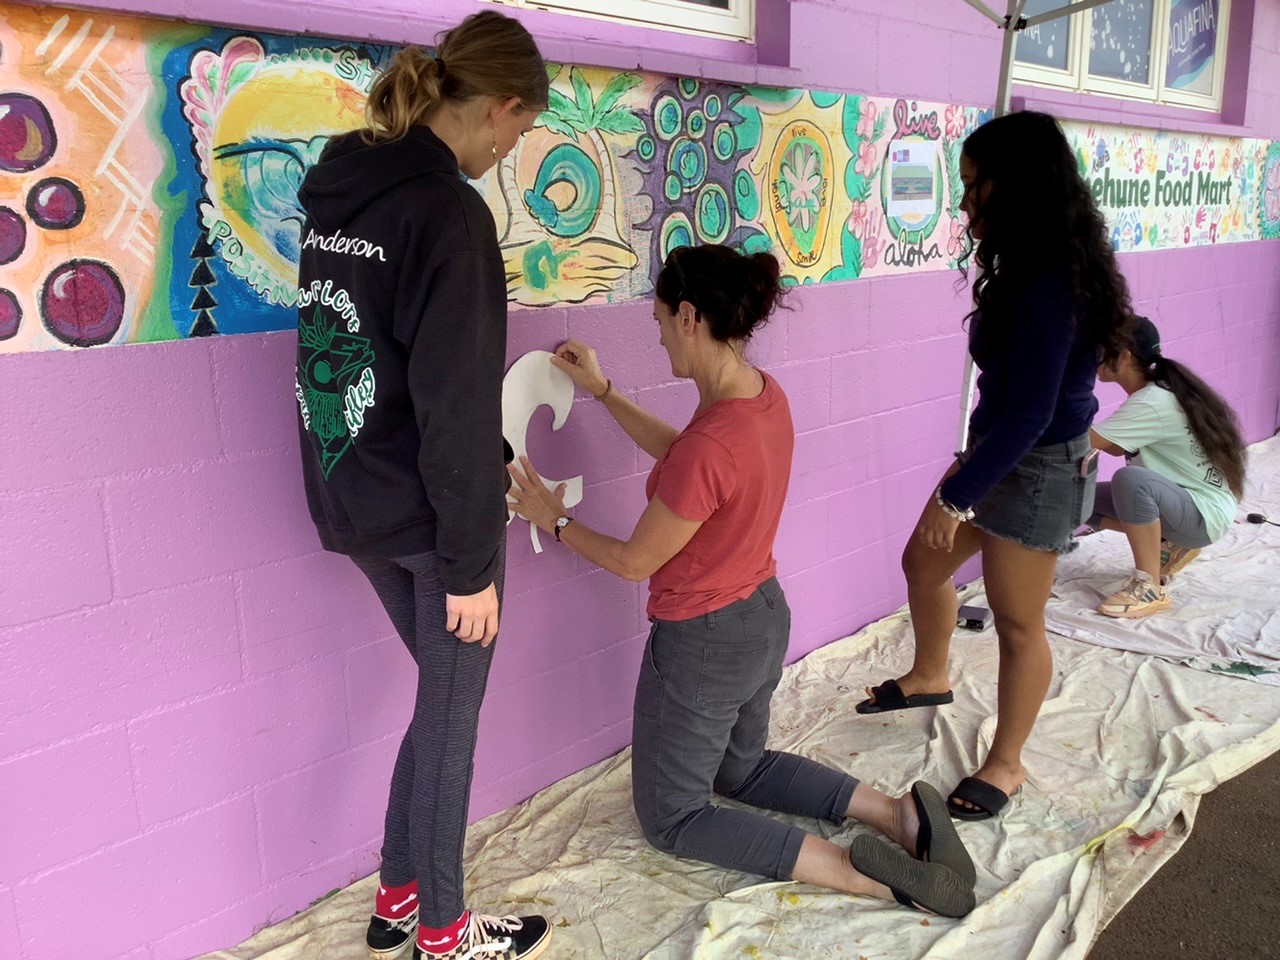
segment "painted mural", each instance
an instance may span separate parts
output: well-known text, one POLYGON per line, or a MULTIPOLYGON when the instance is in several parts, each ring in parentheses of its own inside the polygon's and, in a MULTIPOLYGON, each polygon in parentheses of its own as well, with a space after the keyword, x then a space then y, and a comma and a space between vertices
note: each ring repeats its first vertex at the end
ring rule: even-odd
MULTIPOLYGON (((359 125, 366 90, 396 47, 259 33, 50 8, 0 5, 0 353, 287 329, 297 326, 296 270, 302 218, 296 188, 331 136, 359 125)), ((689 243, 722 242, 778 254, 788 283, 802 284, 953 267, 964 248, 958 158, 963 138, 989 115, 973 107, 801 90, 779 90, 567 65, 552 67, 552 101, 536 128, 497 168, 475 184, 495 213, 512 303, 528 307, 635 299, 649 294, 656 269, 671 249, 689 243)), ((1117 250, 1143 250, 1280 236, 1280 157, 1275 144, 1068 124, 1082 168, 1111 219, 1117 250)))
POLYGON ((1080 170, 1111 224, 1113 245, 1120 251, 1169 248, 1258 239, 1268 141, 1253 139, 1233 139, 1070 123, 1063 125, 1076 150, 1080 170))
POLYGON ((1268 146, 1263 175, 1263 193, 1260 208, 1260 228, 1262 239, 1280 239, 1280 142, 1272 142, 1268 146))

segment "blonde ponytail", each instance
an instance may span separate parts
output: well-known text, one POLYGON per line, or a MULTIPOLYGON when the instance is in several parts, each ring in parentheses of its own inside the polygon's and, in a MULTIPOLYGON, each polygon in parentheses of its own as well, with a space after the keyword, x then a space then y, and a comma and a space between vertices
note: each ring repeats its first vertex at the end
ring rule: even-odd
POLYGON ((364 138, 367 143, 401 139, 412 127, 423 124, 442 100, 441 89, 443 85, 439 62, 417 46, 410 45, 401 49, 390 64, 376 79, 370 91, 365 108, 366 122, 364 138))
POLYGON ((435 56, 414 45, 403 47, 373 83, 366 105, 366 127, 362 134, 366 144, 399 139, 416 126, 424 124, 442 103, 462 103, 479 97, 518 98, 526 110, 541 111, 547 106, 549 85, 546 67, 532 36, 519 22, 494 10, 471 15, 457 26, 437 37, 435 56))

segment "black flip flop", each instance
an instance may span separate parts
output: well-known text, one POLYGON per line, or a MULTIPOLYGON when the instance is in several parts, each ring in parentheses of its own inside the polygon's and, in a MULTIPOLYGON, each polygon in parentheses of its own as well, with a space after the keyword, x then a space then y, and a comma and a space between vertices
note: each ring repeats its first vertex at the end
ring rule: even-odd
POLYGON ((851 864, 862 874, 889 887, 897 901, 905 906, 948 917, 959 918, 971 913, 976 904, 973 888, 952 870, 940 863, 927 863, 913 859, 905 850, 873 836, 862 834, 854 838, 849 853, 851 864))
POLYGON ((947 800, 946 807, 952 818, 968 821, 978 821, 994 818, 1008 804, 1010 797, 1000 789, 982 780, 972 777, 965 777, 958 785, 947 800), (978 809, 966 807, 955 801, 966 801, 978 809))
POLYGON ((911 793, 920 822, 916 845, 918 859, 947 866, 971 887, 976 883, 976 868, 953 825, 949 810, 939 792, 927 782, 919 781, 912 786, 911 793))
POLYGON ((874 699, 867 699, 857 704, 855 709, 858 714, 873 714, 913 708, 951 704, 954 700, 953 692, 917 694, 906 697, 896 679, 890 679, 873 688, 874 699))

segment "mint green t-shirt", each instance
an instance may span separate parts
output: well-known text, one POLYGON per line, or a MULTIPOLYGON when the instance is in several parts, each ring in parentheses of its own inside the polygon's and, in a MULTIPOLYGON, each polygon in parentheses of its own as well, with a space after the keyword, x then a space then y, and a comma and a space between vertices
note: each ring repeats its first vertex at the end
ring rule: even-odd
POLYGON ((1190 430, 1184 413, 1172 392, 1155 384, 1150 384, 1130 396, 1115 413, 1093 428, 1100 436, 1128 452, 1139 454, 1137 462, 1185 488, 1205 519, 1207 533, 1215 541, 1225 535, 1236 516, 1237 504, 1222 475, 1210 461, 1190 430))

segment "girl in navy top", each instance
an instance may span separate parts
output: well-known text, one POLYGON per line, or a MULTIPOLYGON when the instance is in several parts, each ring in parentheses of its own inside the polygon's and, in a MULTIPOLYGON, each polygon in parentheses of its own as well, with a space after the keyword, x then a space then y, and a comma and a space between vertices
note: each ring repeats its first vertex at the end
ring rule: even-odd
POLYGON ((871 689, 858 711, 869 713, 952 702, 947 663, 958 607, 952 576, 979 551, 1000 647, 998 722, 988 758, 974 776, 964 778, 947 801, 953 817, 982 820, 996 815, 1026 778, 1020 756, 1049 685, 1053 664, 1044 629, 1044 610, 1052 585, 1058 555, 1074 549, 1073 532, 1093 510, 1096 462, 1090 448, 1089 429, 1097 409, 1093 391, 1097 363, 1118 356, 1119 336, 1132 316, 1128 287, 1116 264, 1105 222, 1080 174, 1071 147, 1052 116, 1027 112, 992 120, 965 141, 961 162, 971 259, 977 266, 969 324, 970 350, 979 369, 980 400, 970 420, 971 441, 930 498, 903 558, 916 645, 913 667, 906 675, 871 689))

